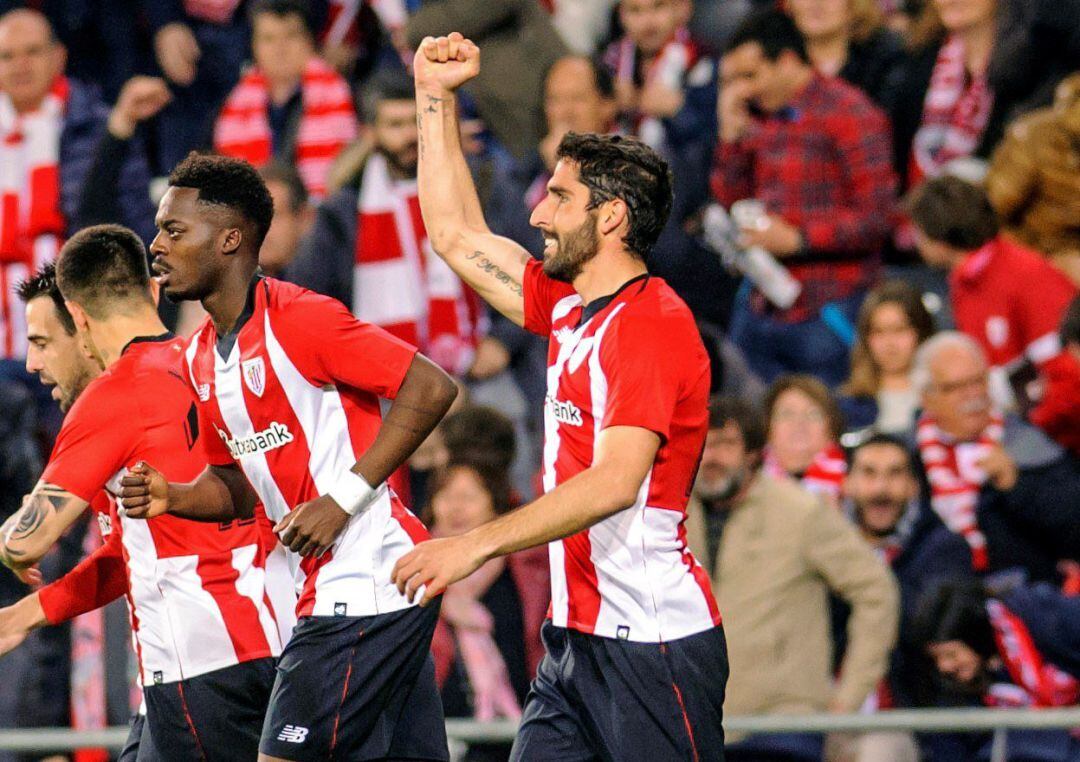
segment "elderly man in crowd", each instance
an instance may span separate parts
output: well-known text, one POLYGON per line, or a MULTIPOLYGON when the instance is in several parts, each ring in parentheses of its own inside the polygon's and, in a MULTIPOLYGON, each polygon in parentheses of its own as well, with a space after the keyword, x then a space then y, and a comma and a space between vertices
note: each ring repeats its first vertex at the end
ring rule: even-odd
MULTIPOLYGON (((709 573, 725 625, 732 668, 724 709, 731 715, 858 711, 884 675, 896 635, 899 607, 896 585, 890 573, 842 514, 789 479, 769 476, 760 467, 765 435, 762 418, 744 403, 732 398, 718 398, 711 403, 709 429, 687 521, 689 545, 709 573), (833 670, 833 637, 830 624, 830 592, 850 605, 846 651, 839 670, 833 670)), ((819 759, 822 740, 812 735, 756 736, 733 745, 727 759, 762 758, 819 759)))
POLYGON ((1024 569, 1032 580, 1057 580, 1059 561, 1076 557, 1080 549, 1080 470, 1076 460, 1038 429, 1013 416, 1002 414, 993 404, 989 389, 989 366, 980 345, 972 338, 959 332, 948 331, 937 334, 922 345, 916 354, 912 380, 920 393, 923 410, 914 434, 929 485, 931 507, 949 529, 963 537, 971 549, 973 568, 978 572, 992 572, 1017 567, 1024 569))

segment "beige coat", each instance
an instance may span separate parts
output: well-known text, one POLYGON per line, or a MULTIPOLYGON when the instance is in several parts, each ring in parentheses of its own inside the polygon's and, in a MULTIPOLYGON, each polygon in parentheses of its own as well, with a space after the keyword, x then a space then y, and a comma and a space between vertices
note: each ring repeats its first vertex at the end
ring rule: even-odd
MULTIPOLYGON (((894 577, 845 518, 790 480, 780 480, 758 473, 744 500, 733 511, 723 530, 717 560, 710 574, 726 632, 731 667, 724 713, 729 715, 797 713, 826 711, 834 704, 847 711, 856 711, 884 675, 898 628, 899 596, 894 577), (851 605, 846 653, 840 678, 834 681, 831 668, 833 654, 828 597, 830 589, 851 605)), ((704 509, 696 499, 688 506, 687 537, 692 551, 702 564, 707 564, 704 509)))

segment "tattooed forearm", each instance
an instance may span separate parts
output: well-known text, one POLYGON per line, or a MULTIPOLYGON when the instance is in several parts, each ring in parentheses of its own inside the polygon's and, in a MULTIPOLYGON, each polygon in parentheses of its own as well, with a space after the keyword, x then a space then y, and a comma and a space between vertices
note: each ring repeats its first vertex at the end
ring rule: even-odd
POLYGON ((56 526, 56 519, 63 513, 72 513, 71 508, 81 509, 85 504, 78 498, 54 485, 44 484, 37 487, 24 501, 20 510, 6 521, 2 530, 3 551, 2 558, 9 565, 13 562, 20 564, 34 562, 53 541, 42 542, 42 536, 50 534, 43 529, 49 525, 53 530, 62 528, 56 526))
POLYGON ((475 262, 476 267, 492 275, 501 283, 518 296, 523 296, 523 289, 522 284, 511 276, 504 270, 492 261, 480 251, 476 251, 466 256, 467 260, 475 262))
POLYGON ((431 95, 427 95, 427 105, 423 110, 424 112, 433 114, 438 112, 437 104, 441 104, 444 99, 436 97, 431 95))

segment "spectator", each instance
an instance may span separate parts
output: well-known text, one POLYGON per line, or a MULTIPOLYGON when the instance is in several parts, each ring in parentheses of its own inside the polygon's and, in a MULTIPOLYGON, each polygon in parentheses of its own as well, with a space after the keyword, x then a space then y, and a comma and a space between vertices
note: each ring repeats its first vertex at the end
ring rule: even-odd
POLYGON ((1080 458, 1080 428, 1068 422, 1080 420, 1080 337, 1080 296, 1076 296, 1070 303, 1062 320, 1060 334, 1061 341, 1067 352, 1067 359, 1063 366, 1063 378, 1055 379, 1055 372, 1050 372, 1051 379, 1048 385, 1061 392, 1051 396, 1031 414, 1031 422, 1043 429, 1056 441, 1063 445, 1076 457, 1080 458))
POLYGON ((67 234, 87 225, 120 220, 148 239, 153 235, 153 212, 148 193, 149 173, 135 129, 138 123, 154 115, 170 98, 162 80, 136 76, 124 86, 117 104, 110 112, 92 88, 64 77, 65 50, 55 39, 47 19, 35 10, 19 9, 0 16, 0 164, 4 169, 0 187, 4 200, 0 214, 0 291, 6 292, 0 306, 0 379, 17 380, 37 392, 42 388, 26 374, 21 362, 26 350, 25 322, 22 308, 10 295, 15 282, 27 278, 33 270, 54 258, 67 234))
POLYGON ((1021 113, 1050 103, 1054 88, 1063 77, 1080 66, 1080 1, 1068 0, 927 0, 911 32, 912 54, 898 90, 892 113, 895 163, 906 187, 915 188, 923 179, 937 177, 951 160, 972 156, 986 158, 1002 137, 1007 123, 1021 113))
POLYGON ((858 429, 871 426, 878 431, 892 433, 910 431, 919 397, 911 385, 910 372, 915 352, 919 345, 935 332, 934 320, 925 307, 919 292, 905 281, 889 280, 871 290, 859 311, 855 344, 852 351, 851 372, 838 400, 848 429, 858 429))
MULTIPOLYGON (((470 576, 451 586, 444 594, 432 648, 444 709, 448 717, 469 717, 482 721, 503 717, 517 719, 543 651, 539 635, 551 594, 546 549, 539 547, 490 561, 470 576)), ((451 461, 435 478, 427 519, 434 537, 456 536, 473 529, 511 510, 509 482, 505 470, 479 467, 474 461, 451 461)), ((465 760, 509 759, 508 744, 471 746, 465 760)))
MULTIPOLYGON (((923 184, 912 193, 907 206, 915 227, 917 247, 926 263, 949 270, 950 297, 957 327, 979 341, 995 371, 994 399, 1007 406, 1016 401, 1024 412, 1039 399, 1039 389, 1026 384, 1039 372, 1062 365, 1062 349, 1057 332, 1066 306, 1077 292, 1076 286, 1039 255, 999 235, 999 222, 983 189, 955 177, 945 176, 923 184)), ((1049 387, 1044 396, 1053 397, 1057 390, 1049 387)))
POLYGON ((1080 217, 1080 125, 1080 72, 1064 80, 1057 89, 1053 107, 1038 110, 1017 120, 1011 127, 993 155, 986 180, 987 194, 1009 233, 1026 245, 1048 255, 1053 263, 1080 286, 1080 227, 1075 223, 1080 217))
POLYGON ((552 8, 552 22, 561 39, 572 52, 584 56, 591 56, 595 54, 602 43, 610 39, 610 29, 613 15, 612 10, 618 0, 549 0, 547 4, 552 8))
POLYGON ((288 271, 290 281, 343 301, 359 319, 379 326, 414 345, 450 373, 460 376, 470 368, 479 331, 479 303, 431 248, 420 214, 416 188, 417 152, 416 107, 411 79, 398 72, 386 71, 372 83, 371 95, 366 100, 374 145, 348 183, 319 206, 311 232, 300 244, 300 251, 288 271))
POLYGON ((314 221, 315 210, 309 202, 308 195, 302 179, 293 165, 277 162, 271 162, 260 169, 259 173, 265 182, 274 202, 274 213, 271 224, 259 252, 259 265, 265 274, 274 277, 280 277, 296 257, 302 239, 306 236, 314 221))
POLYGON ((920 392, 923 411, 916 428, 916 440, 930 490, 930 506, 948 528, 963 537, 971 548, 974 570, 987 573, 1020 566, 1035 581, 1058 579, 1057 561, 1080 555, 1080 470, 1076 461, 1036 428, 1013 416, 1003 416, 990 401, 988 368, 983 351, 971 336, 948 330, 928 339, 918 350, 912 372, 916 389, 920 392))
POLYGON ((821 497, 829 506, 838 507, 841 488, 846 472, 846 459, 838 443, 843 427, 843 419, 836 401, 822 382, 808 375, 791 375, 782 377, 772 384, 765 398, 767 440, 764 455, 764 471, 774 478, 790 477, 798 481, 805 490, 821 497))
POLYGON ((314 39, 306 4, 296 0, 258 0, 251 7, 253 67, 244 74, 225 102, 214 128, 214 149, 225 155, 244 159, 259 167, 274 159, 296 166, 311 197, 320 201, 326 193, 328 173, 335 158, 357 136, 357 123, 348 83, 315 53, 314 39))
MULTIPOLYGON (((891 568, 899 584, 901 604, 900 634, 897 648, 892 657, 887 680, 879 691, 871 696, 869 706, 876 709, 916 706, 917 668, 922 655, 910 649, 911 628, 920 595, 941 581, 974 578, 970 550, 962 538, 946 529, 932 512, 923 510, 920 498, 920 484, 913 456, 903 440, 884 434, 876 434, 851 451, 849 472, 844 484, 844 510, 860 531, 864 539, 891 568)), ((881 754, 875 759, 895 759, 891 754, 881 754)))
MULTIPOLYGON (((898 614, 897 590, 891 576, 841 514, 788 480, 777 480, 760 468, 764 437, 763 424, 756 412, 740 401, 720 397, 711 402, 709 429, 687 521, 688 545, 708 572, 723 616, 732 666, 724 710, 730 716, 857 710, 882 678, 895 637, 898 614), (838 677, 834 679, 828 596, 830 590, 853 606, 847 633, 847 648, 838 677)), ((725 758, 738 761, 755 749, 758 759, 820 759, 820 738, 798 734, 791 736, 762 736, 732 746, 725 758)))
POLYGON ((428 0, 410 18, 406 27, 407 42, 414 50, 426 36, 442 35, 453 29, 476 43, 484 50, 484 65, 472 85, 465 88, 474 99, 480 116, 499 142, 519 159, 529 155, 542 139, 544 130, 542 104, 543 80, 550 66, 567 52, 548 15, 536 0, 489 0, 479 3, 474 0, 428 0))
POLYGON ((809 57, 818 72, 828 77, 840 77, 864 92, 883 109, 888 109, 894 99, 905 56, 904 46, 900 35, 884 26, 882 10, 876 0, 786 0, 785 7, 805 39, 809 57))
POLYGON ((732 338, 748 358, 752 369, 768 383, 784 372, 810 372, 834 386, 843 380, 851 323, 866 290, 876 277, 878 256, 889 232, 896 183, 888 159, 888 126, 885 118, 862 92, 841 81, 820 76, 811 66, 803 39, 791 19, 779 11, 766 11, 747 20, 730 42, 721 64, 723 83, 720 101, 720 140, 713 178, 713 194, 723 206, 751 197, 762 201, 769 214, 743 236, 747 245, 762 247, 784 262, 803 286, 798 300, 787 310, 774 309, 745 283, 735 306, 731 329, 732 338))

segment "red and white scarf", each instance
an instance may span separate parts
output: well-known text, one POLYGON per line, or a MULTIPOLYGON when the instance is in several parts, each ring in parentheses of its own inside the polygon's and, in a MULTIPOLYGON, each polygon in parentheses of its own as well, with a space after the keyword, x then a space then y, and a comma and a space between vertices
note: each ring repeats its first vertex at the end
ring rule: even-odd
POLYGON ((917 442, 920 454, 931 487, 931 506, 947 528, 963 537, 971 549, 973 566, 976 571, 986 571, 989 564, 985 536, 978 527, 976 512, 980 491, 987 479, 986 474, 977 465, 994 447, 1003 441, 1004 425, 1000 414, 993 413, 990 423, 978 438, 972 441, 959 442, 941 430, 933 419, 925 413, 917 423, 917 442))
POLYGON ((353 312, 360 320, 377 325, 417 347, 449 373, 460 376, 470 368, 481 331, 482 311, 478 298, 472 290, 467 288, 431 247, 421 215, 416 180, 396 181, 391 178, 386 158, 375 151, 366 162, 362 176, 358 204, 358 226, 353 283, 353 312))
POLYGON ((962 41, 955 37, 948 40, 939 51, 925 98, 921 123, 913 142, 909 170, 910 185, 914 187, 925 178, 938 176, 950 161, 972 155, 976 149, 992 110, 994 97, 984 73, 969 79, 965 61, 965 49, 962 41))
MULTIPOLYGON (((685 27, 677 30, 641 74, 643 83, 658 82, 671 90, 682 90, 687 75, 695 66, 700 58, 700 50, 685 27)), ((607 63, 615 73, 616 81, 635 86, 635 76, 638 63, 638 52, 635 43, 628 36, 613 45, 607 56, 607 63)), ((633 132, 644 142, 655 149, 661 149, 666 141, 666 130, 661 120, 638 113, 631 115, 633 132)))
POLYGON ((25 355, 26 331, 23 307, 12 291, 18 282, 28 277, 38 268, 54 259, 59 250, 66 229, 60 203, 59 153, 69 89, 67 80, 61 77, 55 83, 38 108, 33 112, 18 114, 8 94, 0 93, 0 358, 20 358, 25 355))
MULTIPOLYGON (((310 195, 317 201, 325 196, 328 172, 339 152, 356 138, 358 127, 349 87, 345 80, 321 59, 313 57, 308 62, 301 78, 302 112, 296 139, 295 156, 296 167, 310 195)), ((269 87, 265 75, 254 66, 245 73, 226 101, 215 126, 214 149, 220 154, 244 159, 256 166, 262 166, 272 158, 272 136, 268 117, 269 87)))
POLYGON ((990 599, 987 603, 987 610, 999 653, 1014 684, 1010 686, 994 685, 987 694, 986 701, 992 705, 1047 707, 1073 706, 1080 698, 1080 682, 1069 674, 1044 660, 1023 620, 998 600, 990 599))
MULTIPOLYGON (((824 497, 829 504, 839 508, 841 490, 848 466, 843 451, 837 443, 830 443, 816 455, 799 480, 804 489, 814 494, 824 497)), ((769 447, 764 452, 763 466, 766 472, 775 477, 791 476, 780 464, 769 447)))

